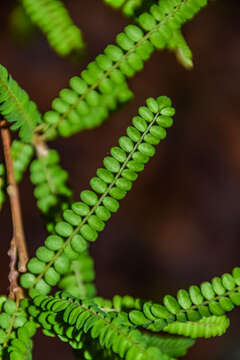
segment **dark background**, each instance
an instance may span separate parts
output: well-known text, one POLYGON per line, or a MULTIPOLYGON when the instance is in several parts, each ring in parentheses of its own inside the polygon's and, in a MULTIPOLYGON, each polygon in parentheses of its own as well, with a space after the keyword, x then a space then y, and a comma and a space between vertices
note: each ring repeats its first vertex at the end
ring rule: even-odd
MULTIPOLYGON (((63 167, 69 171, 71 185, 74 190, 75 199, 79 199, 79 192, 87 187, 89 180, 95 173, 106 153, 122 134, 140 105, 150 96, 167 95, 171 97, 176 108, 175 125, 169 130, 167 139, 161 144, 155 157, 150 162, 130 193, 121 203, 120 210, 112 219, 91 250, 96 263, 98 294, 110 297, 115 293, 126 294, 159 300, 166 293, 175 294, 178 289, 207 280, 228 271, 239 264, 240 236, 240 113, 239 105, 240 55, 239 37, 240 33, 239 12, 239 2, 232 0, 213 1, 191 22, 184 26, 184 33, 193 51, 195 67, 189 73, 177 63, 173 54, 155 52, 143 71, 130 80, 130 85, 134 92, 135 99, 109 118, 100 128, 87 132, 80 133, 66 139, 61 138, 49 144, 60 152, 63 167)), ((88 46, 88 56, 80 65, 65 59, 60 59, 48 46, 43 36, 38 33, 26 47, 19 47, 10 35, 8 24, 8 17, 16 2, 1 1, 0 63, 4 65, 37 104, 42 112, 49 110, 52 100, 61 88, 66 87, 71 76, 77 74, 109 44, 128 22, 120 13, 108 8, 99 0, 78 1, 74 0, 66 2, 72 16, 83 32, 88 46)), ((198 341, 185 359, 240 359, 239 331, 240 312, 237 308, 231 315, 231 327, 222 338, 198 341)), ((44 240, 44 225, 36 208, 29 179, 27 177, 20 186, 24 223, 30 255, 44 240)), ((1 216, 1 273, 0 292, 5 293, 8 286, 8 262, 7 251, 12 230, 8 203, 5 203, 1 216)), ((67 345, 40 335, 36 341, 34 359, 51 359, 53 355, 59 359, 72 358, 71 351, 67 345)))

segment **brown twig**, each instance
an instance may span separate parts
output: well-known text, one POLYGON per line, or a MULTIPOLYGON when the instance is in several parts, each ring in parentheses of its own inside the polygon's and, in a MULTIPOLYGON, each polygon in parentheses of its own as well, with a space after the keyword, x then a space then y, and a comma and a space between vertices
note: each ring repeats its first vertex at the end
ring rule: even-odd
POLYGON ((13 164, 10 147, 11 143, 10 134, 9 130, 4 126, 6 122, 2 121, 0 125, 3 145, 3 148, 6 166, 8 181, 8 186, 7 190, 9 195, 10 201, 11 210, 13 227, 13 236, 8 254, 10 257, 10 272, 9 276, 10 286, 10 296, 15 297, 16 292, 20 295, 21 290, 18 285, 17 282, 18 273, 16 270, 17 255, 19 259, 18 268, 19 272, 25 272, 28 259, 28 257, 23 227, 18 187, 14 175, 14 171, 13 164))

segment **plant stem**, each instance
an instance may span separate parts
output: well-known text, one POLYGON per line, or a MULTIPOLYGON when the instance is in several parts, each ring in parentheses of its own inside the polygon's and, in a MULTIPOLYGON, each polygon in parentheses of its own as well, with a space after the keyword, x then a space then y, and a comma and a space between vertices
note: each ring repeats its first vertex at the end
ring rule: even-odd
POLYGON ((10 132, 5 126, 5 120, 1 124, 1 133, 5 160, 7 173, 8 182, 8 186, 7 190, 9 195, 10 201, 11 210, 13 227, 13 237, 10 248, 9 252, 10 260, 10 272, 9 276, 10 284, 10 296, 13 296, 16 291, 15 287, 16 285, 18 289, 17 280, 18 274, 15 268, 18 254, 19 259, 18 266, 18 272, 26 272, 26 264, 28 260, 28 255, 26 246, 22 220, 20 201, 18 187, 14 175, 13 160, 12 162, 11 149, 10 150, 11 143, 10 132))

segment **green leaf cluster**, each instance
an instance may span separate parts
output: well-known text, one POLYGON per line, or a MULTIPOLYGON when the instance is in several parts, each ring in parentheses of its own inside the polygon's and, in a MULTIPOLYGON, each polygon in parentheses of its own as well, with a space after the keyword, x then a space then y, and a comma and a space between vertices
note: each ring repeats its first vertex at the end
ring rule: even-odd
POLYGON ((84 48, 84 44, 81 31, 77 26, 73 24, 72 20, 67 10, 61 0, 21 0, 23 8, 33 24, 34 24, 44 33, 47 38, 50 45, 60 56, 66 56, 74 52, 79 52, 84 48))
POLYGON ((29 97, 25 91, 21 89, 15 80, 9 75, 7 70, 4 66, 0 65, 0 114, 8 121, 12 123, 11 128, 13 130, 19 130, 19 135, 20 139, 24 142, 31 142, 33 138, 34 130, 39 123, 41 123, 41 116, 37 109, 37 107, 35 103, 29 100, 29 97))

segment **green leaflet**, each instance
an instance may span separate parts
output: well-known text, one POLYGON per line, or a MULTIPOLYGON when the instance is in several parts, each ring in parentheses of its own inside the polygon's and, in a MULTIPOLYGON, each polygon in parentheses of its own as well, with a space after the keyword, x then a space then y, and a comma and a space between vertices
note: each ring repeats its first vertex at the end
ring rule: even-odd
POLYGON ((104 0, 104 2, 114 8, 119 9, 121 8, 123 14, 129 17, 132 17, 139 8, 143 5, 144 1, 145 0, 104 0))
POLYGON ((133 118, 132 125, 128 127, 125 136, 120 137, 119 142, 119 146, 112 147, 110 151, 110 156, 105 157, 103 163, 103 168, 98 169, 96 176, 90 180, 90 185, 93 190, 85 190, 81 192, 80 197, 81 201, 72 204, 72 209, 64 210, 62 218, 65 220, 57 222, 55 229, 56 235, 52 235, 47 238, 45 242, 46 248, 54 252, 50 262, 48 256, 37 260, 32 264, 33 260, 30 260, 31 267, 28 266, 30 273, 26 273, 21 276, 21 283, 24 288, 30 288, 35 287, 44 294, 48 293, 53 285, 48 280, 48 272, 52 269, 59 274, 63 275, 68 273, 70 266, 69 254, 65 250, 70 244, 74 250, 80 254, 85 251, 84 244, 95 241, 99 232, 103 231, 106 222, 119 207, 119 201, 126 196, 127 191, 131 189, 133 181, 137 180, 138 172, 143 170, 145 165, 155 153, 155 146, 163 140, 166 136, 166 129, 172 125, 172 117, 175 112, 171 105, 171 100, 164 96, 155 99, 149 98, 146 102, 146 106, 139 107, 139 115, 133 118))
POLYGON ((163 49, 169 46, 177 51, 178 56, 186 67, 191 67, 191 53, 180 33, 181 26, 188 20, 190 20, 199 10, 207 4, 207 0, 162 0, 151 6, 148 12, 141 13, 136 19, 137 25, 128 25, 124 29, 116 38, 116 44, 107 46, 102 54, 97 56, 95 60, 91 62, 79 77, 75 76, 69 82, 70 88, 61 90, 58 97, 52 102, 52 111, 45 113, 44 120, 46 124, 43 129, 43 137, 47 139, 53 138, 58 134, 65 136, 69 136, 76 132, 85 129, 87 123, 89 128, 100 124, 108 115, 110 108, 105 103, 105 96, 110 100, 106 101, 114 104, 112 108, 115 109, 118 102, 125 102, 131 97, 126 82, 126 78, 134 76, 135 73, 143 69, 145 60, 148 60, 155 49, 163 49), (117 89, 121 84, 121 88, 117 89))
POLYGON ((182 31, 175 31, 172 37, 167 45, 168 49, 175 52, 176 54, 177 59, 181 65, 185 67, 186 69, 190 69, 193 67, 192 52, 181 32, 182 31))
POLYGON ((26 92, 20 88, 16 81, 13 80, 6 69, 6 68, 0 65, 0 113, 2 117, 11 123, 13 123, 11 127, 12 130, 19 130, 19 135, 22 141, 31 143, 35 127, 41 122, 41 116, 37 109, 36 104, 30 100, 26 92))
POLYGON ((46 36, 50 45, 60 56, 64 56, 68 55, 73 52, 78 52, 84 48, 84 44, 81 31, 78 27, 74 25, 62 1, 58 0, 22 0, 22 5, 25 11, 30 18, 32 23, 39 27, 39 28, 46 36))

